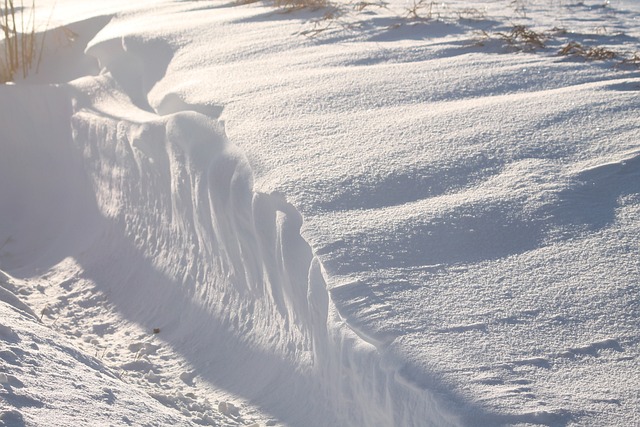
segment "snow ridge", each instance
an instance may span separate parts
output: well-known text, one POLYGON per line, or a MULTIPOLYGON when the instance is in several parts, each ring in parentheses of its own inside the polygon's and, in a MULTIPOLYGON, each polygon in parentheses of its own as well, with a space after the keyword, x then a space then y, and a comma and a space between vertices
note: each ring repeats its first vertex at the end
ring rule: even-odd
MULTIPOLYGON (((190 333, 184 329, 202 325, 193 338, 214 344, 224 337, 224 348, 213 360, 224 365, 229 378, 217 378, 218 368, 211 374, 213 382, 222 381, 240 394, 256 399, 270 408, 287 407, 283 413, 299 413, 297 423, 327 425, 327 414, 335 414, 334 425, 411 425, 431 419, 435 425, 451 424, 453 420, 441 415, 429 392, 409 387, 396 379, 395 368, 382 369, 376 349, 360 341, 340 319, 330 301, 322 275, 322 268, 307 242, 300 235, 302 216, 281 194, 254 193, 250 165, 240 151, 226 140, 222 126, 215 119, 196 112, 195 108, 131 121, 105 121, 104 115, 81 110, 73 118, 76 141, 88 141, 92 153, 87 159, 98 162, 90 173, 98 194, 108 196, 98 202, 102 214, 119 220, 132 245, 172 282, 169 294, 179 290, 190 297, 178 311, 188 311, 194 304, 202 314, 183 322, 156 318, 169 331, 176 322, 175 338, 190 333), (300 413, 290 408, 310 401, 315 403, 300 413), (141 182, 139 187, 122 189, 119 183, 141 182), (292 401, 293 393, 303 398, 303 402, 292 401), (106 160, 113 162, 109 168, 99 166, 106 160), (278 392, 269 394, 274 387, 278 392)), ((123 52, 97 56, 101 64, 111 63, 117 55, 125 56, 130 43, 123 39, 123 52)), ((151 45, 140 49, 150 58, 158 58, 151 45)), ((128 77, 139 70, 118 68, 128 77)), ((117 75, 106 65, 106 71, 118 82, 117 75)), ((132 62, 115 60, 119 67, 132 62)), ((89 53, 95 54, 99 47, 93 46, 89 53)), ((164 307, 173 297, 159 303, 164 307)), ((137 98, 135 105, 146 105, 137 98)))

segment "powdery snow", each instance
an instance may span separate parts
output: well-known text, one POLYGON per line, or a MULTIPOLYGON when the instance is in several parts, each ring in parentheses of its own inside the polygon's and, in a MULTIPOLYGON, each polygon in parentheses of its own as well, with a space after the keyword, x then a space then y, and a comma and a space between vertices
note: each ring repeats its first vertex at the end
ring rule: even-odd
POLYGON ((66 0, 42 5, 51 11, 42 68, 25 81, 0 87, 0 267, 3 271, 1 345, 2 422, 11 425, 169 424, 327 426, 564 425, 634 425, 640 405, 639 333, 640 81, 637 65, 620 63, 638 51, 640 9, 635 2, 451 1, 418 9, 423 19, 410 19, 403 1, 323 20, 326 9, 283 12, 262 4, 240 5, 208 1, 111 2, 106 6, 66 0), (598 62, 556 53, 570 42, 615 50, 621 57, 598 62), (544 34, 544 46, 527 43, 509 34, 517 24, 544 34))
POLYGON ((62 334, 39 321, 39 317, 24 305, 17 303, 17 297, 11 293, 12 284, 3 276, 0 309, 3 318, 0 327, 2 369, 0 380, 2 386, 0 406, 0 421, 7 426, 36 425, 164 425, 191 425, 190 419, 168 408, 142 391, 122 380, 117 372, 107 367, 97 359, 80 351, 62 334))

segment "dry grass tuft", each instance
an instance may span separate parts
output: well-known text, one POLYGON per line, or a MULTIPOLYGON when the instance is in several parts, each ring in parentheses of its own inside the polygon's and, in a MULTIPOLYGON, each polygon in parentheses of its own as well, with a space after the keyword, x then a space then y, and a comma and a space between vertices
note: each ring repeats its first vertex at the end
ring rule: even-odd
POLYGON ((459 20, 473 21, 475 20, 479 21, 483 20, 487 18, 486 12, 480 10, 476 8, 466 7, 455 11, 455 15, 456 14, 459 20))
POLYGON ((406 9, 406 17, 410 19, 419 20, 425 20, 438 19, 440 15, 437 11, 437 8, 440 3, 435 1, 417 0, 413 0, 412 5, 406 9))
POLYGON ((341 18, 344 13, 344 10, 337 8, 331 7, 319 18, 312 20, 312 27, 297 33, 306 37, 313 38, 332 29, 341 28, 345 30, 354 30, 357 25, 342 20, 341 18))
POLYGON ((313 38, 325 32, 335 30, 352 32, 361 26, 360 22, 348 18, 352 17, 351 12, 352 9, 356 14, 363 13, 367 10, 376 9, 387 9, 388 5, 385 1, 381 0, 372 1, 360 0, 353 2, 344 3, 328 2, 324 9, 323 15, 318 18, 311 20, 312 27, 296 33, 308 37, 313 38))
POLYGON ((636 67, 640 67, 640 52, 635 52, 630 56, 626 58, 625 58, 621 61, 621 65, 635 65, 636 67))
POLYGON ((498 32, 496 35, 513 47, 519 50, 528 51, 544 48, 547 37, 542 33, 534 31, 523 25, 515 25, 509 33, 498 32))
POLYGON ((448 20, 457 17, 458 20, 481 20, 486 18, 486 13, 476 8, 468 7, 460 7, 462 8, 451 7, 444 2, 421 0, 413 0, 413 4, 405 9, 405 18, 422 21, 435 20, 448 20))
POLYGON ((0 6, 0 32, 4 38, 1 40, 2 46, 0 52, 0 83, 5 83, 14 80, 19 73, 26 78, 30 70, 35 66, 36 56, 35 13, 35 0, 31 0, 31 6, 28 13, 24 13, 26 9, 22 0, 19 5, 13 0, 5 0, 0 6))
POLYGON ((579 43, 574 41, 570 42, 559 51, 559 55, 568 56, 576 56, 584 58, 588 60, 608 60, 616 58, 618 56, 616 52, 602 47, 585 47, 579 43))
MULTIPOLYGON (((272 0, 267 2, 268 3, 281 10, 287 12, 305 9, 317 10, 331 6, 332 4, 330 0, 272 0)), ((262 0, 236 0, 237 4, 243 5, 261 2, 260 1, 262 0)))
POLYGON ((526 6, 526 1, 524 0, 512 0, 510 3, 510 7, 512 7, 517 16, 522 17, 520 18, 525 18, 527 17, 526 6))
POLYGON ((274 0, 274 5, 278 8, 288 11, 291 11, 303 9, 308 9, 315 10, 325 8, 331 5, 330 0, 274 0))
POLYGON ((365 1, 358 1, 352 4, 353 10, 357 12, 361 12, 365 10, 366 9, 374 8, 383 9, 387 9, 388 7, 387 3, 383 1, 377 1, 373 2, 365 1))

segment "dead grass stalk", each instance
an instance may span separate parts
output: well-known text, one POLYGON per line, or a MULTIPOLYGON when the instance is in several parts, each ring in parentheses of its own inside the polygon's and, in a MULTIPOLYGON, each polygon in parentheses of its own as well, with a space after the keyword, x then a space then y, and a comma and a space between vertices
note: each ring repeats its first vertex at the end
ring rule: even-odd
POLYGON ((0 62, 0 83, 5 83, 9 81, 13 81, 20 72, 25 79, 34 65, 36 57, 35 12, 35 0, 31 0, 31 7, 27 9, 22 0, 18 4, 13 0, 4 0, 0 7, 0 34, 3 35, 0 62))

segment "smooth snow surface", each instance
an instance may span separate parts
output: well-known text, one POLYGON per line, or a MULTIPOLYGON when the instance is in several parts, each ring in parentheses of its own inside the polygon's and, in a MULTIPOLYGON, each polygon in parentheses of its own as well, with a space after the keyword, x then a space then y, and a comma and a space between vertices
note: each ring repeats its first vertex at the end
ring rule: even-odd
POLYGON ((638 63, 640 4, 630 1, 492 1, 423 3, 420 20, 408 17, 405 2, 353 11, 325 20, 326 9, 283 12, 263 4, 240 5, 209 1, 88 2, 61 0, 43 3, 49 25, 40 73, 0 89, 0 311, 0 421, 7 425, 220 425, 352 426, 635 425, 640 405, 640 76, 638 63), (617 51, 619 57, 599 62, 556 53, 571 41, 617 51), (544 48, 508 37, 515 24, 544 33, 544 48))

